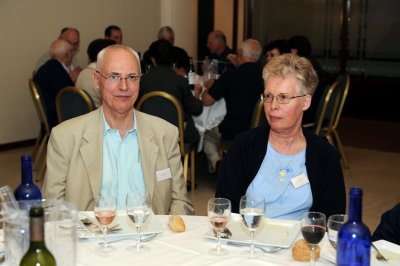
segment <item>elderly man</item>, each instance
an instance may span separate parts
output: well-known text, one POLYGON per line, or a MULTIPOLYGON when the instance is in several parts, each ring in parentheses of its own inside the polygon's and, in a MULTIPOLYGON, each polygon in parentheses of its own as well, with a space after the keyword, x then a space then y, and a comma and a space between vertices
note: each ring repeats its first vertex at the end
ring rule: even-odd
POLYGON ((234 51, 229 48, 226 41, 226 37, 224 33, 221 31, 216 30, 209 33, 207 41, 207 49, 208 47, 210 53, 207 55, 210 60, 214 59, 218 60, 219 64, 218 65, 218 73, 220 74, 225 71, 229 69, 232 69, 233 67, 229 62, 228 55, 234 53, 234 51))
POLYGON ((50 48, 51 59, 41 66, 34 77, 34 80, 38 86, 42 96, 43 96, 47 111, 50 129, 58 124, 55 105, 55 100, 58 92, 63 88, 69 86, 74 86, 74 83, 69 74, 69 67, 72 61, 72 53, 73 47, 66 41, 59 39, 53 41, 50 48))
MULTIPOLYGON (((173 51, 174 55, 173 62, 175 65, 175 69, 177 73, 178 74, 182 76, 186 75, 189 69, 190 60, 188 55, 186 51, 182 48, 175 46, 173 46, 173 51)), ((157 39, 160 40, 165 40, 174 45, 175 38, 175 34, 172 28, 168 26, 163 26, 165 27, 160 28, 157 35, 157 39)), ((151 56, 149 50, 148 50, 144 53, 142 63, 142 67, 146 68, 146 65, 152 65, 151 56)), ((144 68, 143 71, 144 73, 144 68)))
POLYGON ((206 83, 206 89, 202 96, 202 101, 205 106, 209 106, 219 99, 224 98, 226 102, 227 113, 224 119, 219 126, 210 131, 205 131, 204 142, 204 151, 209 161, 209 171, 214 173, 217 161, 221 159, 218 153, 218 149, 221 138, 225 140, 232 140, 240 133, 250 128, 251 118, 253 109, 263 90, 263 82, 261 69, 256 64, 262 51, 260 43, 256 40, 252 39, 247 39, 238 50, 237 56, 232 59, 238 68, 227 71, 218 80, 206 83))
MULTIPOLYGON (((72 62, 69 67, 69 73, 71 77, 71 79, 75 82, 78 76, 81 69, 79 66, 78 60, 77 60, 76 56, 75 56, 79 49, 80 41, 80 36, 79 31, 75 28, 66 27, 61 30, 60 35, 58 38, 59 39, 66 41, 72 46, 72 50, 73 56, 72 62)), ((42 65, 48 61, 51 57, 50 51, 46 51, 38 60, 36 64, 35 70, 37 71, 42 65)))
POLYGON ((123 36, 122 31, 119 26, 114 25, 110 25, 106 29, 105 28, 104 39, 108 40, 112 40, 115 41, 116 44, 122 44, 123 36))
POLYGON ((178 143, 178 131, 176 127, 161 119, 134 110, 134 104, 139 94, 140 66, 138 54, 129 47, 118 45, 114 45, 106 48, 99 53, 97 63, 97 69, 94 75, 95 84, 99 87, 103 102, 103 106, 88 114, 66 121, 53 129, 48 145, 47 162, 47 170, 43 188, 44 197, 49 198, 64 199, 75 204, 79 210, 93 210, 95 201, 101 195, 111 197, 117 195, 118 209, 125 209, 125 199, 128 192, 137 191, 147 191, 152 197, 152 210, 157 214, 193 214, 193 208, 187 196, 186 186, 183 177, 183 171, 178 143))

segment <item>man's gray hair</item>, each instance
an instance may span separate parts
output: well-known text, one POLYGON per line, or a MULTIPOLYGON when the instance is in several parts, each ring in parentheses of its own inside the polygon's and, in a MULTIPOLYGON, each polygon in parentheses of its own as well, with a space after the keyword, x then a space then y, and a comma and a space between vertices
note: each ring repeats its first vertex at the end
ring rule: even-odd
POLYGON ((116 44, 107 47, 100 51, 97 56, 97 69, 98 69, 102 66, 103 62, 102 63, 104 55, 108 50, 112 50, 118 48, 122 49, 126 51, 130 52, 137 58, 139 66, 139 69, 141 69, 140 62, 139 54, 130 47, 123 45, 116 44))
POLYGON ((165 26, 161 28, 160 29, 158 32, 157 37, 158 39, 162 39, 163 36, 167 34, 170 34, 174 36, 174 32, 172 28, 168 26, 165 26))
POLYGON ((262 52, 262 48, 260 43, 257 40, 253 39, 247 39, 242 43, 241 48, 242 49, 243 57, 249 59, 256 61, 259 59, 262 52))
POLYGON ((69 51, 71 51, 72 47, 72 45, 66 41, 61 39, 56 39, 58 40, 53 41, 50 46, 50 54, 51 58, 58 58, 62 57, 69 51))

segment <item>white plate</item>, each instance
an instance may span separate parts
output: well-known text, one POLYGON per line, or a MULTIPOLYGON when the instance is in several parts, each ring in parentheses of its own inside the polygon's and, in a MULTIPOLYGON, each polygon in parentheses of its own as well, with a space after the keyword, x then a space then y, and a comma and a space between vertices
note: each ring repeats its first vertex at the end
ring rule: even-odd
MULTIPOLYGON (((121 230, 114 232, 108 234, 108 238, 128 236, 133 236, 138 234, 136 228, 127 215, 125 211, 119 211, 112 224, 108 226, 111 227, 118 224, 117 228, 121 228, 121 230)), ((162 233, 163 231, 162 227, 153 212, 151 212, 146 222, 142 225, 141 230, 141 234, 144 235, 158 233, 162 233)), ((99 232, 95 232, 88 230, 78 230, 78 238, 93 238, 102 237, 102 234, 99 232)), ((79 220, 86 218, 90 218, 92 221, 96 222, 93 212, 79 212, 79 220)))
MULTIPOLYGON (((376 259, 376 251, 371 246, 371 265, 400 265, 400 246, 390 242, 384 240, 374 241, 374 245, 378 248, 382 255, 386 257, 389 260, 386 262, 381 262, 376 259)), ((330 244, 326 236, 321 249, 321 256, 326 259, 336 264, 336 251, 330 244)))
MULTIPOLYGON (((296 238, 300 230, 300 221, 287 220, 269 219, 264 219, 264 223, 255 233, 255 244, 262 246, 272 246, 284 248, 289 248, 293 242, 296 238)), ((243 223, 240 215, 232 212, 228 227, 232 234, 232 236, 228 239, 222 239, 225 241, 243 244, 250 244, 250 234, 248 230, 243 223)), ((205 234, 208 239, 209 238, 216 239, 211 228, 211 230, 205 234)))

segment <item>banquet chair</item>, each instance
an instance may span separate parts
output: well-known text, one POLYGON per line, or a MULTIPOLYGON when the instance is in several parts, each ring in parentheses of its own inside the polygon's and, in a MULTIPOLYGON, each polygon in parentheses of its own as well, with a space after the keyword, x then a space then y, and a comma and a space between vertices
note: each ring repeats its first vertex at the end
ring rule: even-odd
POLYGON ((315 123, 304 125, 306 127, 310 127, 318 135, 322 137, 327 139, 327 141, 337 149, 342 159, 344 167, 349 169, 349 165, 345 156, 343 147, 341 143, 339 135, 337 131, 337 127, 339 123, 344 104, 346 100, 349 88, 350 78, 348 74, 343 75, 339 75, 336 80, 332 85, 327 87, 324 91, 316 113, 315 123))
POLYGON ((172 95, 168 93, 161 91, 152 91, 154 92, 147 93, 142 96, 136 106, 137 110, 159 117, 177 126, 179 131, 179 143, 181 155, 183 157, 184 173, 184 178, 186 183, 188 179, 189 158, 190 162, 191 192, 195 189, 195 145, 190 143, 184 143, 184 115, 182 107, 179 101, 172 95))
POLYGON ((66 87, 59 91, 56 97, 56 107, 58 122, 60 123, 71 118, 79 116, 87 113, 94 110, 95 106, 93 101, 90 96, 87 92, 79 88, 73 87, 66 87))
POLYGON ((45 157, 46 152, 47 142, 49 138, 50 134, 50 129, 47 117, 45 106, 42 97, 40 97, 40 91, 33 79, 29 79, 29 86, 33 101, 40 123, 40 128, 38 137, 37 137, 32 155, 33 159, 33 165, 36 172, 36 181, 39 181, 44 175, 46 167, 46 155, 45 157))

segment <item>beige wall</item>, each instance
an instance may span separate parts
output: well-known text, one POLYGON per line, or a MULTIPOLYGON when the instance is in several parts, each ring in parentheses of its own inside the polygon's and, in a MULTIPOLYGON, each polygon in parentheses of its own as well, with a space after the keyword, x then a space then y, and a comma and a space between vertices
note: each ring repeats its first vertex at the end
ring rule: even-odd
POLYGON ((78 56, 81 65, 85 66, 87 62, 86 49, 89 42, 96 38, 103 37, 105 27, 111 24, 119 25, 122 29, 124 34, 124 43, 143 54, 151 42, 155 40, 158 29, 168 21, 176 32, 176 44, 188 50, 191 54, 195 54, 197 41, 195 37, 198 33, 192 30, 197 28, 197 9, 197 1, 175 0, 71 0, 67 1, 53 0, 0 0, 0 34, 1 38, 0 51, 0 144, 15 142, 35 138, 39 130, 39 123, 28 88, 28 81, 38 57, 47 49, 49 45, 59 34, 60 29, 65 26, 77 27, 81 34, 81 47, 78 56))

